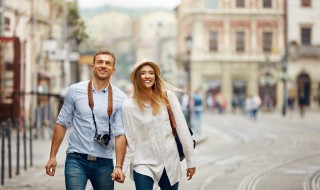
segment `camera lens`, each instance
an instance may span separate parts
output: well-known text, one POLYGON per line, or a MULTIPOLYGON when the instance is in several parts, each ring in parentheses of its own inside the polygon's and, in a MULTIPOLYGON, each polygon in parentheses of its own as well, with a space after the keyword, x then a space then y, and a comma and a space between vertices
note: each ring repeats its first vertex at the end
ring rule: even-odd
POLYGON ((105 145, 109 145, 108 144, 110 140, 110 136, 106 134, 102 136, 102 138, 104 142, 105 145))

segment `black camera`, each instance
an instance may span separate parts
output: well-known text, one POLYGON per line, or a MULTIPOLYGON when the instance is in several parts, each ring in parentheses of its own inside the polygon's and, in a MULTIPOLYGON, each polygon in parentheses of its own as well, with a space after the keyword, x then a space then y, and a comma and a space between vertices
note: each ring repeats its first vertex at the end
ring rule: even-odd
POLYGON ((94 138, 94 139, 100 143, 102 145, 107 146, 109 143, 111 139, 110 135, 106 134, 102 134, 98 132, 96 132, 94 138))

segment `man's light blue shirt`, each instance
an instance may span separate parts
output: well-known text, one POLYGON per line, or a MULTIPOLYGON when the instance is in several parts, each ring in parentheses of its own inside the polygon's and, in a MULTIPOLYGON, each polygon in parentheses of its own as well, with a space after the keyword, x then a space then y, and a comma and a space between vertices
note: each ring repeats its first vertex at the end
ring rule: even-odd
MULTIPOLYGON (((93 156, 112 159, 113 158, 114 144, 114 137, 125 134, 124 128, 121 117, 122 113, 122 105, 127 97, 124 92, 112 85, 113 95, 113 111, 111 117, 111 137, 113 137, 107 147, 98 143, 94 138, 95 130, 92 113, 88 103, 88 95, 87 90, 89 80, 71 85, 65 97, 63 105, 57 119, 57 123, 68 128, 72 127, 72 131, 69 137, 69 144, 67 149, 67 153, 75 152, 84 154, 88 154, 93 156)), ((108 104, 108 88, 98 91, 97 92, 92 84, 94 106, 93 110, 96 122, 98 132, 104 134, 108 134, 109 130, 109 117, 107 112, 108 104)))

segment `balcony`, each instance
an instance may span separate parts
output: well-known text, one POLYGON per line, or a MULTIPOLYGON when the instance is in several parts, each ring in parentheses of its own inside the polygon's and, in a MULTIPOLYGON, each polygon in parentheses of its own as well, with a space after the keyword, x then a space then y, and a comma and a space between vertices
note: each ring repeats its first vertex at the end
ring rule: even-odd
POLYGON ((290 57, 293 59, 306 58, 320 58, 320 45, 305 45, 291 44, 289 48, 290 57))

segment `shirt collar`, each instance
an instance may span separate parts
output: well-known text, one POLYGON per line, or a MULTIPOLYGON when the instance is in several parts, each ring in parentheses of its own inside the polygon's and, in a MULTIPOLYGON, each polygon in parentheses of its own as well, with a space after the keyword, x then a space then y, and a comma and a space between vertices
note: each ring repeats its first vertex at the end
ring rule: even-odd
MULTIPOLYGON (((111 83, 109 83, 106 88, 101 90, 104 94, 105 93, 108 92, 108 88, 110 84, 111 83)), ((94 86, 92 81, 92 92, 96 91, 94 86)))

